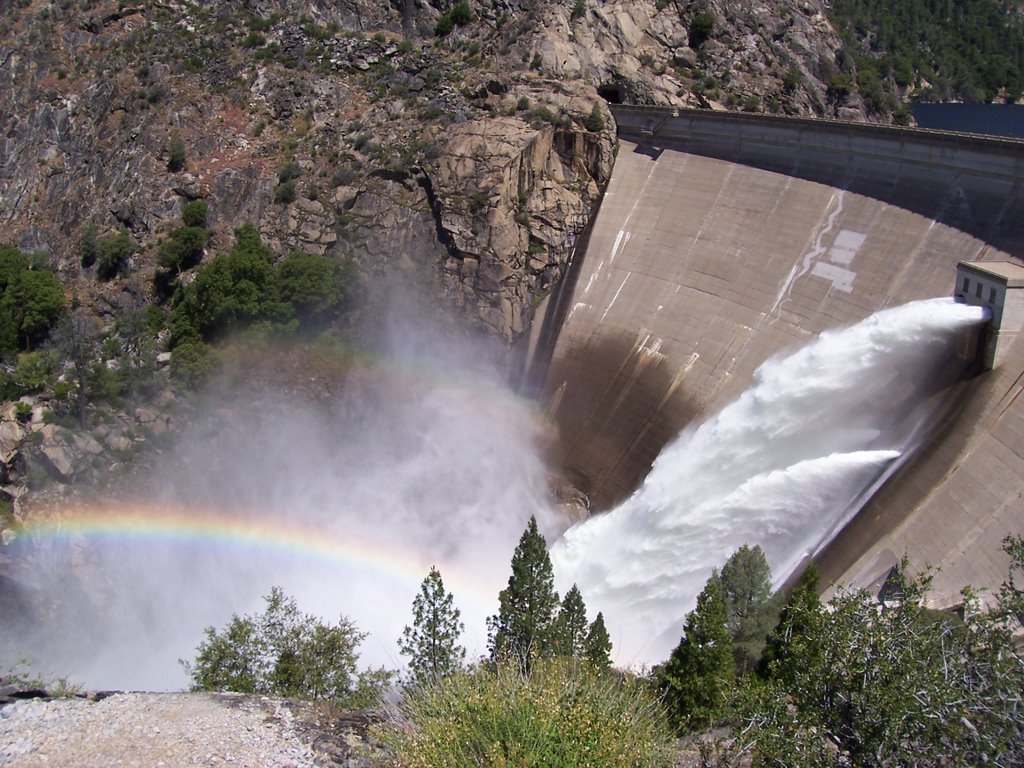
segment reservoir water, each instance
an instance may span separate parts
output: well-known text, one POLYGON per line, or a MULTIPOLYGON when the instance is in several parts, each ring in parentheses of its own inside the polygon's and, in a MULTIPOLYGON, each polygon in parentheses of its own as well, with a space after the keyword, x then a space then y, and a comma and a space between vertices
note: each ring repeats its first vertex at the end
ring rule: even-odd
POLYGON ((1008 104, 929 104, 915 104, 912 111, 918 127, 932 129, 1024 138, 1024 105, 1008 104))

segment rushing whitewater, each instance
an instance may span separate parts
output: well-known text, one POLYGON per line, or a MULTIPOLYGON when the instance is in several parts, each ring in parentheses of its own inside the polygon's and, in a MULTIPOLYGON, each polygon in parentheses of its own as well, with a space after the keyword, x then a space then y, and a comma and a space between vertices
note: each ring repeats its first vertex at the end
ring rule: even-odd
POLYGON ((958 304, 951 299, 933 299, 882 311, 851 327, 826 333, 796 353, 767 361, 756 372, 751 388, 707 422, 686 430, 661 452, 640 490, 613 511, 573 526, 551 550, 560 589, 577 582, 592 613, 604 611, 620 665, 663 661, 680 637, 683 620, 714 566, 720 566, 741 544, 760 544, 780 582, 807 556, 815 554, 852 515, 889 472, 911 453, 926 414, 920 409, 949 371, 953 344, 962 330, 983 321, 985 309, 958 304))

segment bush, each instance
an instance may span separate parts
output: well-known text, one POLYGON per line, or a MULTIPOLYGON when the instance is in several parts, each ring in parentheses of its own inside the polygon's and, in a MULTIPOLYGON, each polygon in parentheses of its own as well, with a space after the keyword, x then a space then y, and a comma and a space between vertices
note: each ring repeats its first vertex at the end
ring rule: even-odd
POLYGON ((292 181, 301 175, 301 168, 295 161, 289 161, 279 170, 278 175, 279 183, 283 184, 292 181))
POLYGON ((193 267, 200 262, 208 237, 208 232, 200 226, 185 226, 177 228, 170 233, 168 240, 162 243, 158 251, 157 258, 159 266, 177 272, 193 267))
POLYGON ((192 690, 224 691, 326 700, 342 706, 359 708, 376 705, 392 675, 382 669, 356 673, 356 665, 359 657, 356 649, 365 637, 350 620, 342 616, 336 625, 323 624, 317 617, 300 613, 296 601, 275 586, 265 598, 266 611, 255 616, 234 617, 220 633, 210 626, 205 630, 206 638, 198 647, 195 664, 182 663, 192 680, 192 690))
POLYGON ((802 73, 799 68, 794 65, 789 67, 783 76, 782 80, 783 90, 786 94, 794 94, 802 82, 803 78, 802 73))
POLYGON ((472 21, 472 13, 467 2, 463 1, 455 5, 449 12, 450 17, 453 23, 457 26, 464 26, 472 21))
POLYGON ((443 14, 437 20, 434 31, 435 36, 440 37, 447 36, 453 30, 454 24, 449 14, 443 14))
POLYGON ((852 93, 854 89, 854 82, 852 76, 847 73, 838 73, 830 81, 828 88, 828 92, 831 97, 838 101, 844 99, 852 93))
POLYGON ((0 396, 5 400, 12 400, 23 396, 42 392, 55 375, 54 362, 51 356, 42 352, 29 352, 19 354, 14 370, 0 374, 0 396))
POLYGON ((81 266, 84 268, 89 268, 95 263, 98 253, 97 227, 93 221, 89 221, 83 228, 80 237, 80 244, 81 266))
POLYGON ((168 156, 167 167, 168 171, 175 173, 184 169, 186 160, 185 147, 180 137, 173 136, 168 145, 168 156))
POLYGON ((601 672, 582 662, 561 659, 535 663, 530 674, 523 674, 515 663, 486 664, 474 670, 454 674, 432 686, 410 689, 380 736, 397 752, 399 764, 408 768, 431 768, 458 765, 516 766, 523 768, 546 768, 550 766, 603 766, 629 768, 670 766, 671 739, 661 707, 639 681, 601 672))
POLYGON ((320 328, 339 316, 346 306, 354 290, 356 279, 356 266, 352 260, 340 260, 329 257, 296 251, 284 258, 277 267, 277 286, 278 296, 282 302, 290 304, 295 315, 305 328, 320 328))
POLYGON ((715 18, 713 14, 709 12, 702 12, 695 15, 688 28, 689 38, 689 44, 691 48, 699 48, 709 39, 714 28, 715 18))
POLYGON ((293 181, 289 181, 278 184, 274 191, 273 200, 275 203, 287 205, 293 202, 297 199, 297 193, 293 181))
POLYGON ((598 133, 604 129, 605 125, 599 104, 595 103, 590 113, 584 120, 584 125, 589 132, 598 133))
POLYGON ((98 259, 97 276, 102 280, 108 280, 122 274, 127 270, 128 260, 131 254, 131 244, 128 232, 123 229, 116 235, 112 235, 101 238, 98 243, 98 259))
POLYGON ((183 222, 186 227, 205 227, 207 222, 208 207, 206 201, 196 200, 188 203, 183 206, 181 217, 183 222))
POLYGON ((27 256, 12 245, 0 245, 0 355, 9 355, 19 351, 28 350, 45 341, 53 327, 64 311, 65 301, 63 288, 52 272, 44 268, 31 268, 27 256))
POLYGON ((228 254, 218 256, 198 270, 194 281, 179 294, 172 315, 172 342, 175 346, 186 334, 183 328, 192 328, 202 340, 211 341, 221 335, 247 326, 255 321, 281 316, 273 287, 274 275, 273 254, 263 246, 255 229, 249 225, 236 231, 236 243, 228 254))

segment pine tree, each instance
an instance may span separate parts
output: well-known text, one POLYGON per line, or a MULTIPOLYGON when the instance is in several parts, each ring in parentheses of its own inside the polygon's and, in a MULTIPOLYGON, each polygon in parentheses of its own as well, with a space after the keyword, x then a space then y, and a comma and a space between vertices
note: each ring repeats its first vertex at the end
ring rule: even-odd
POLYGON ((820 633, 824 612, 819 599, 819 577, 816 565, 812 563, 807 566, 790 595, 775 628, 769 636, 757 670, 764 677, 778 679, 791 683, 799 667, 805 666, 817 658, 820 633))
POLYGON ((552 656, 552 638, 555 613, 559 606, 559 598, 554 589, 553 569, 543 536, 539 533, 535 517, 531 516, 528 526, 522 535, 512 558, 512 572, 507 587, 499 593, 499 613, 488 620, 490 632, 489 642, 492 659, 511 658, 517 660, 523 670, 528 672, 533 658, 552 656))
POLYGON ((405 627, 399 642, 400 653, 411 657, 409 664, 412 684, 422 684, 432 682, 450 675, 461 667, 465 657, 466 649, 457 642, 465 628, 460 619, 461 613, 453 604, 453 595, 446 591, 441 575, 436 567, 432 567, 421 585, 420 591, 413 601, 413 625, 405 627))
POLYGON ((778 609, 771 593, 771 571, 764 553, 760 546, 749 547, 743 544, 728 560, 723 566, 720 577, 726 609, 726 624, 733 638, 734 657, 739 673, 745 673, 755 668, 765 646, 766 638, 778 619, 778 609))
POLYGON ((687 615, 683 637, 660 673, 665 700, 676 726, 682 731, 711 726, 725 714, 728 694, 732 686, 734 671, 731 636, 726 626, 725 608, 720 580, 717 576, 712 576, 699 596, 694 610, 687 615))
POLYGON ((576 658, 580 658, 584 655, 587 632, 587 621, 585 604, 577 585, 573 584, 563 600, 555 621, 554 640, 554 651, 557 655, 576 658))
POLYGON ((608 669, 611 665, 611 652, 612 646, 609 635, 604 623, 603 615, 600 611, 590 625, 585 642, 584 657, 593 665, 601 669, 608 669))

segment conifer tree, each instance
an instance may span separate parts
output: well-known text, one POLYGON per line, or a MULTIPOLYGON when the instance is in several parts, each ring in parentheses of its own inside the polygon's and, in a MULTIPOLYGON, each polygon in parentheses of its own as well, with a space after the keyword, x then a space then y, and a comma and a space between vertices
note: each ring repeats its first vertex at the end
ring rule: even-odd
POLYGON ((429 574, 423 581, 419 593, 413 601, 413 625, 405 627, 399 642, 400 653, 411 657, 409 666, 412 684, 422 684, 432 682, 448 676, 460 668, 465 658, 466 649, 457 642, 465 628, 460 619, 461 613, 453 604, 453 595, 445 589, 441 575, 436 567, 431 567, 429 574))
POLYGON ((573 584, 563 600, 556 618, 554 634, 554 651, 557 655, 576 658, 581 658, 584 654, 588 627, 585 604, 577 585, 573 584))
POLYGON ((726 626, 725 606, 719 577, 713 575, 698 598, 696 608, 687 615, 683 637, 660 673, 665 700, 674 723, 682 731, 711 726, 725 714, 728 694, 733 682, 734 670, 731 636, 726 626))
POLYGON ((738 673, 745 673, 756 668, 767 638, 778 618, 777 602, 773 599, 771 589, 771 571, 764 553, 760 546, 750 547, 744 544, 725 563, 720 574, 720 578, 726 609, 726 624, 733 638, 734 657, 738 673))
POLYGON ((600 611, 594 621, 590 624, 585 642, 584 656, 591 664, 600 669, 608 669, 611 665, 611 652, 612 646, 609 635, 604 623, 603 615, 600 611))
POLYGON ((559 606, 559 598, 554 589, 553 569, 543 536, 539 533, 536 518, 532 516, 518 544, 511 561, 512 571, 507 587, 499 593, 499 613, 489 619, 489 643, 492 659, 511 658, 516 660, 525 671, 529 670, 532 659, 551 656, 555 613, 559 606))
POLYGON ((817 656, 824 611, 819 599, 819 577, 816 565, 812 563, 807 566, 789 597, 775 628, 769 636, 760 661, 758 671, 764 677, 779 679, 791 684, 798 667, 809 665, 817 656))

